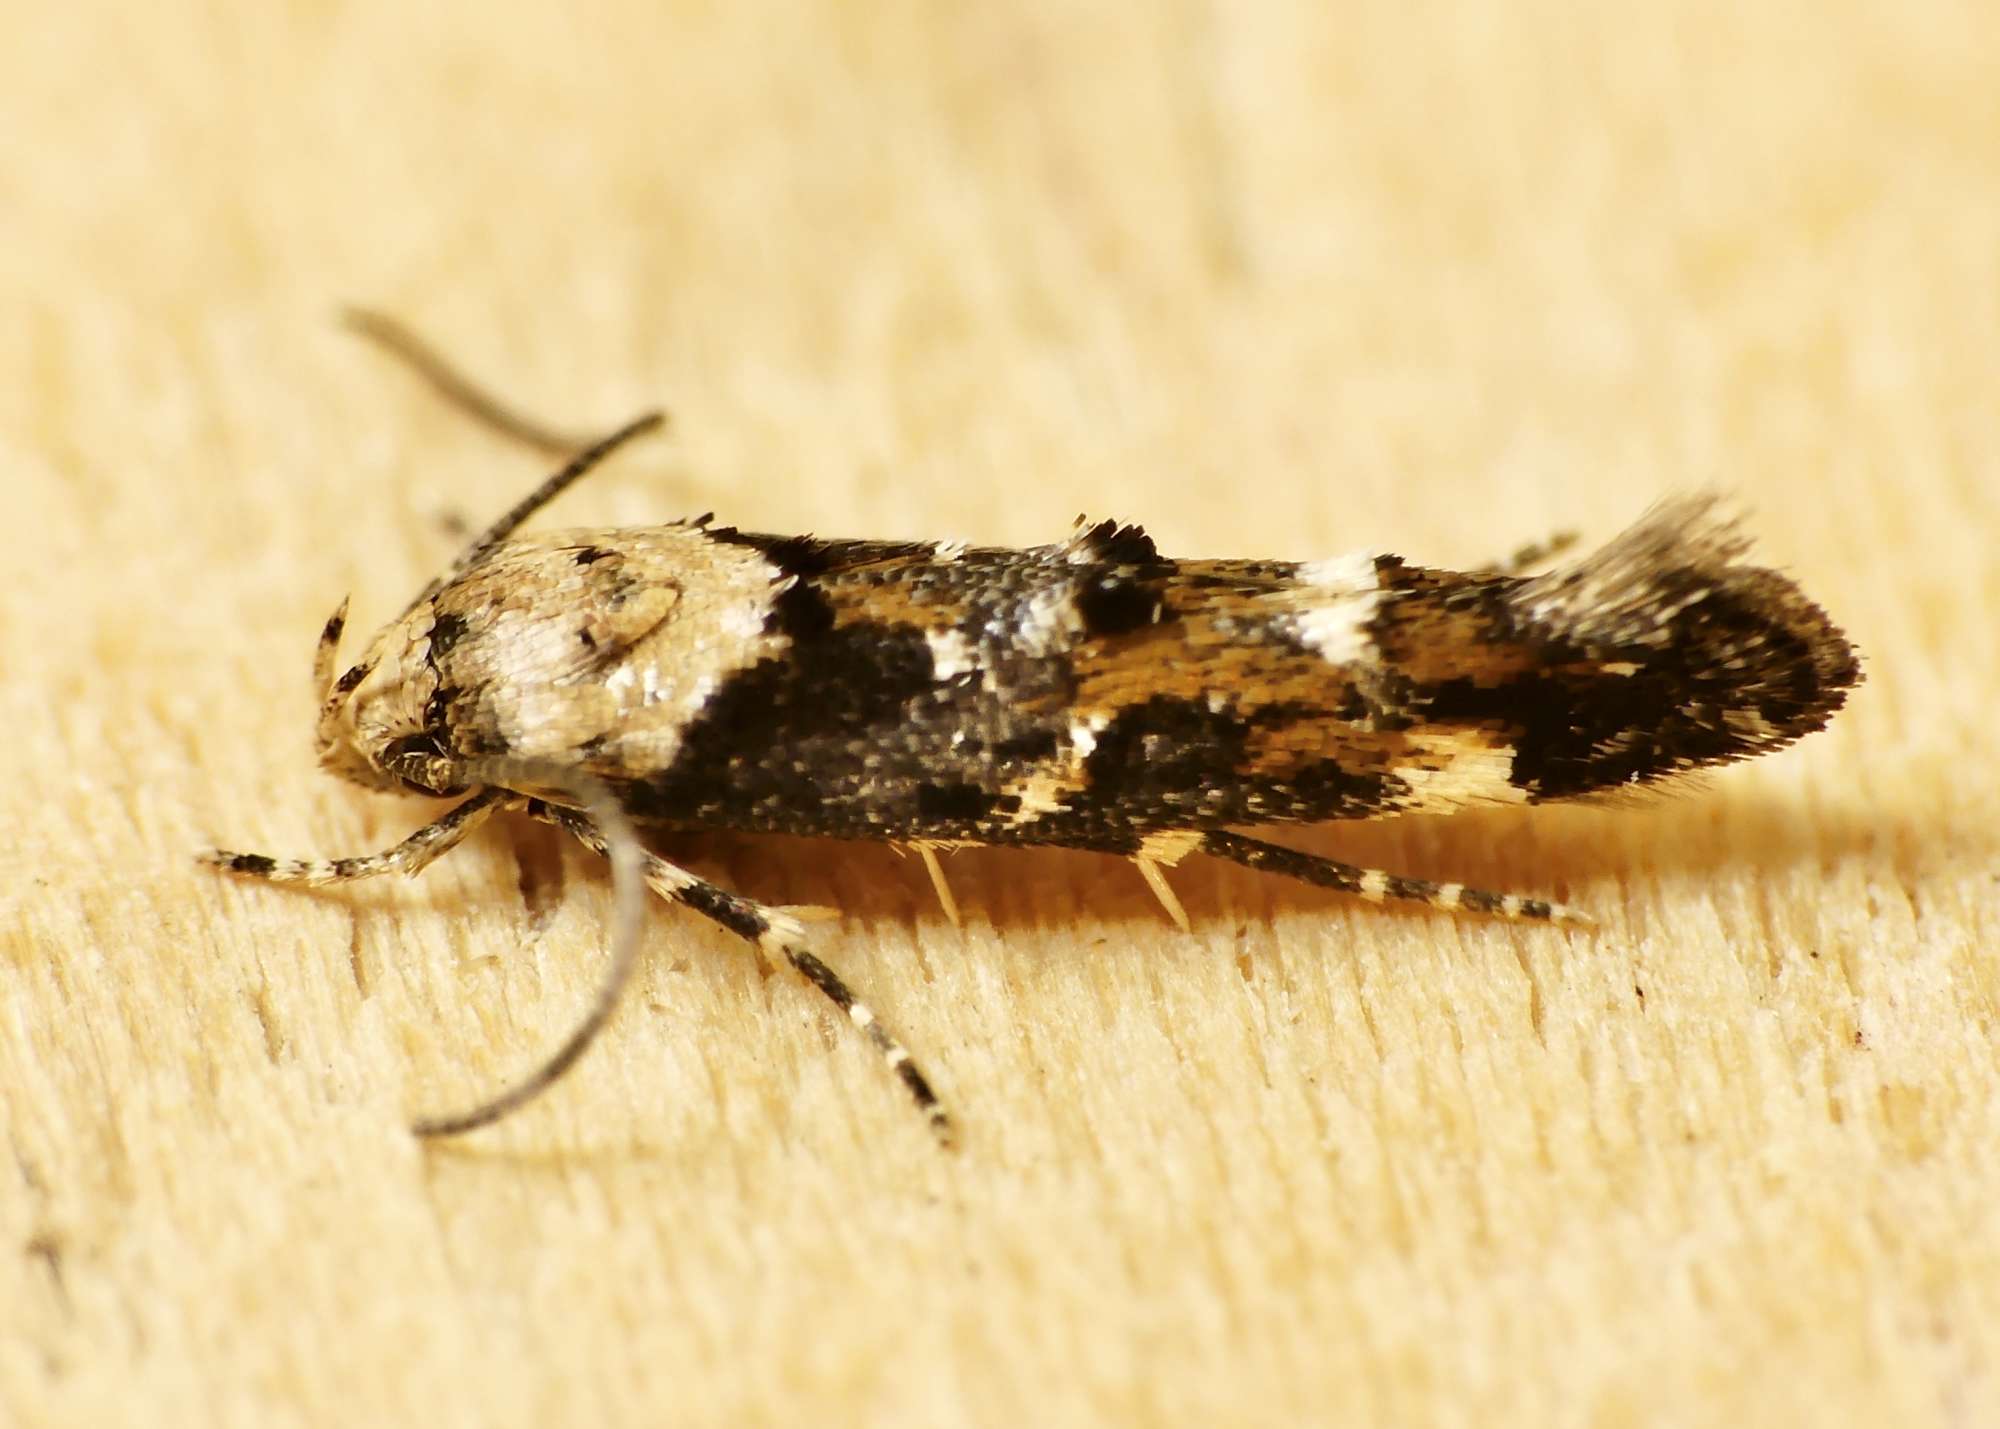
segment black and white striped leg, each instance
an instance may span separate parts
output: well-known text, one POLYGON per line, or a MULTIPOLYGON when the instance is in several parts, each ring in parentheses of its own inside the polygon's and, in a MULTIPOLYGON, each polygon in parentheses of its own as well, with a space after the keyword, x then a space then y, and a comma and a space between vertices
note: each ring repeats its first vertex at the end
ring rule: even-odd
POLYGON ((369 855, 325 860, 294 860, 219 849, 205 850, 197 856, 200 861, 231 873, 286 884, 320 887, 394 873, 413 877, 460 842, 487 817, 498 810, 525 802, 521 797, 506 789, 488 788, 472 796, 389 850, 369 855))
MULTIPOLYGON (((759 948, 765 955, 786 962, 832 1002, 868 1040, 901 1083, 932 1130, 947 1145, 954 1139, 951 1121, 927 1079, 898 1039, 833 969, 808 949, 803 925, 791 914, 730 892, 647 852, 641 854, 645 882, 663 899, 686 906, 759 948)), ((607 853, 607 843, 589 817, 576 811, 535 801, 528 806, 532 814, 567 830, 595 853, 607 853)))
POLYGON ((1441 883, 1412 878, 1331 860, 1227 831, 1211 831, 1203 834, 1198 850, 1262 872, 1274 873, 1353 895, 1370 902, 1405 901, 1445 911, 1481 914, 1510 920, 1554 922, 1585 925, 1593 921, 1581 911, 1544 900, 1496 893, 1455 883, 1441 883))

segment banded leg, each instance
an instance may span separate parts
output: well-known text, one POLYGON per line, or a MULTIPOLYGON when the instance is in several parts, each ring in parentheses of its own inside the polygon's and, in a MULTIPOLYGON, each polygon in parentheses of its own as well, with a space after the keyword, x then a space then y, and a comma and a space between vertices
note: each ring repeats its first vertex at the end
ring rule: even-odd
MULTIPOLYGON (((414 876, 451 849, 495 811, 528 805, 529 799, 506 788, 488 787, 390 849, 373 855, 317 861, 279 860, 265 855, 214 849, 199 854, 200 861, 231 873, 289 885, 319 887, 395 873, 414 876)), ((457 1135, 491 1123, 545 1090, 582 1055, 612 1013, 636 958, 642 905, 620 891, 612 968, 587 1015, 555 1054, 523 1081, 465 1113, 416 1120, 411 1128, 418 1137, 457 1135)), ((630 868, 629 855, 613 861, 630 868)), ((633 894, 641 898, 636 881, 631 882, 633 894)))
POLYGON ((199 861, 231 873, 283 884, 319 887, 395 873, 413 877, 453 847, 495 811, 526 801, 510 790, 490 788, 472 796, 390 849, 371 855, 323 860, 290 860, 213 848, 196 855, 199 861))
POLYGON ((1210 831, 1203 835, 1198 850, 1262 872, 1275 873, 1350 894, 1369 902, 1406 901, 1445 911, 1482 914, 1510 920, 1556 922, 1586 926, 1594 921, 1581 911, 1547 901, 1397 875, 1331 860, 1227 831, 1210 831))
MULTIPOLYGON (((859 999, 841 977, 807 948, 804 928, 793 915, 729 892, 648 852, 641 854, 645 881, 663 899, 686 906, 760 949, 765 955, 789 964, 834 1004, 867 1039, 901 1083, 938 1139, 948 1146, 954 1141, 951 1120, 926 1078, 901 1043, 866 1003, 859 999)), ((532 814, 567 830, 588 848, 602 855, 609 852, 605 839, 587 815, 536 800, 528 806, 532 814)))

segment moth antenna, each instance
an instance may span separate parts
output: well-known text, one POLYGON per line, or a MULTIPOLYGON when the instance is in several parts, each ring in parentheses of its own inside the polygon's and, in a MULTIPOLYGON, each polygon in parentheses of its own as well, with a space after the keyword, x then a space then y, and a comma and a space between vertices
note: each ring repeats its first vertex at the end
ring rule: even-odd
POLYGON ((394 317, 372 309, 350 305, 342 310, 341 319, 346 327, 410 369, 448 403, 500 435, 555 457, 565 457, 589 445, 593 437, 553 427, 521 413, 463 374, 431 344, 394 317))
MULTIPOLYGON (((645 853, 629 820, 605 785, 570 772, 563 777, 568 792, 582 799, 602 837, 613 872, 614 921, 611 959, 586 1011, 557 1050, 520 1081, 490 1099, 459 1113, 422 1118, 412 1124, 414 1134, 428 1139, 456 1136, 493 1124, 549 1089, 585 1054, 614 1014, 637 966, 645 904, 645 853)), ((503 760, 497 769, 480 769, 481 777, 497 783, 502 775, 514 784, 524 771, 503 760)))
MULTIPOLYGON (((662 898, 694 910, 774 958, 782 958, 834 1004, 871 1043, 943 1145, 954 1143, 953 1124, 926 1077, 907 1050, 867 1003, 859 999, 841 976, 804 946, 804 931, 795 917, 800 910, 762 905, 718 887, 645 851, 640 854, 647 882, 662 898)), ((529 813, 568 830, 590 850, 604 855, 608 850, 603 833, 575 811, 532 799, 529 813)))
POLYGON ((445 572, 431 581, 404 609, 404 616, 432 598, 544 506, 628 442, 663 426, 666 414, 656 409, 639 417, 575 454, 568 462, 473 540, 445 572))

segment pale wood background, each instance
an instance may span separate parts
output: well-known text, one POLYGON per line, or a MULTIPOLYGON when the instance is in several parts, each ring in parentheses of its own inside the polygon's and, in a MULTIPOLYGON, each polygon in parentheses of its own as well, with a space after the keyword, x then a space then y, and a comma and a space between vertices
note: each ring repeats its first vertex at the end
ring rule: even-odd
POLYGON ((1811 4, 653 5, 12 5, 0 54, 0 800, 1 1419, 11 1424, 1367 1422, 1518 1424, 2000 1422, 2000 1135, 1994 730, 2000 557, 2000 11, 1981 0, 1811 4), (315 897, 220 882, 189 860, 210 839, 299 855, 382 847, 422 812, 323 778, 310 760, 309 645, 342 592, 369 627, 540 467, 464 424, 332 324, 342 301, 385 305, 551 418, 600 426, 664 400, 677 428, 565 502, 571 520, 644 522, 706 509, 755 528, 1036 542, 1083 510, 1147 522, 1170 552, 1310 556, 1366 546, 1467 563, 1568 525, 1602 538, 1663 492, 1713 484, 1742 493, 1768 558, 1792 567, 1865 648, 1870 682, 1827 735, 1666 804, 1313 831, 1307 843, 1408 870, 1569 897, 1603 917, 1593 937, 1373 911, 1227 869, 1180 872, 1195 934, 1176 935, 1128 868, 1079 856, 974 853, 952 864, 968 925, 945 925, 916 866, 881 850, 732 842, 696 850, 703 870, 765 898, 841 905, 823 948, 904 1030, 964 1123, 965 1148, 941 1155, 863 1046, 806 990, 688 915, 658 914, 640 991, 598 1051, 542 1105, 461 1147, 419 1148, 404 1119, 488 1090, 552 1044, 602 966, 602 873, 537 831, 490 831, 416 883, 315 897))

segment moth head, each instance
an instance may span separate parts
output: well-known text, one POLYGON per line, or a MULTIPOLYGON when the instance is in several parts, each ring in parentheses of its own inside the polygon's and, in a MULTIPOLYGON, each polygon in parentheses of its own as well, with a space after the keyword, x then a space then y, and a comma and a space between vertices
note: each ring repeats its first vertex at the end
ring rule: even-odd
POLYGON ((469 785, 462 760, 454 756, 448 736, 448 712, 436 660, 453 638, 454 621, 438 612, 433 602, 422 602, 378 634, 359 660, 335 678, 335 656, 347 609, 345 600, 325 626, 315 664, 315 681, 321 700, 316 742, 323 767, 363 786, 443 796, 460 793, 469 785))
POLYGON ((775 642, 764 626, 780 588, 775 570, 753 549, 717 544, 699 528, 670 526, 623 532, 557 531, 501 543, 427 587, 344 673, 334 674, 344 609, 328 622, 316 668, 321 700, 317 747, 324 767, 364 786, 447 796, 496 781, 531 795, 560 787, 521 776, 523 767, 572 769, 625 756, 655 761, 670 751, 678 731, 729 672, 762 657, 775 642))

